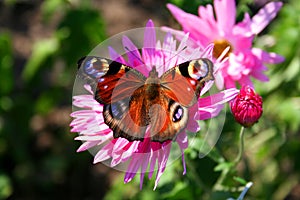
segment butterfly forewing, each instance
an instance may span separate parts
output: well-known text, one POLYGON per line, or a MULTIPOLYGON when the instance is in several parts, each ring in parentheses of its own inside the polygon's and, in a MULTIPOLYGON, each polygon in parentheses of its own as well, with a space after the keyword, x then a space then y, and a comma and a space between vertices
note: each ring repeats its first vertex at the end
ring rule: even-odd
POLYGON ((132 95, 135 90, 143 85, 145 81, 146 77, 136 70, 121 63, 98 57, 90 57, 85 58, 82 62, 83 70, 87 75, 95 79, 97 86, 95 97, 98 102, 104 104, 109 104, 113 102, 116 102, 132 95))
POLYGON ((96 93, 96 99, 101 103, 109 104, 110 103, 116 102, 133 95, 134 91, 143 86, 146 78, 140 73, 137 71, 124 65, 122 65, 117 73, 113 74, 108 73, 100 78, 98 81, 96 93))
POLYGON ((204 85, 205 81, 213 80, 213 65, 211 61, 207 59, 200 59, 192 61, 183 63, 169 70, 161 76, 162 87, 166 95, 170 98, 177 102, 186 107, 190 107, 195 103, 199 96, 200 91, 204 85))

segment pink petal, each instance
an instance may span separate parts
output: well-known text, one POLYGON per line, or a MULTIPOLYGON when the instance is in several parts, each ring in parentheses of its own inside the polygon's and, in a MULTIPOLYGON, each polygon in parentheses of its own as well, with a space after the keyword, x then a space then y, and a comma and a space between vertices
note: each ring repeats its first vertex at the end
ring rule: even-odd
POLYGON ((125 150, 121 153, 119 158, 118 159, 114 158, 115 159, 114 162, 115 165, 119 164, 120 162, 124 162, 128 160, 133 154, 136 150, 138 146, 138 141, 135 141, 130 143, 130 147, 126 150, 125 150))
POLYGON ((222 72, 219 72, 215 74, 215 79, 216 87, 220 90, 222 90, 224 87, 224 78, 221 73, 222 72))
POLYGON ((163 173, 165 169, 170 152, 171 148, 171 146, 173 145, 169 144, 167 145, 160 150, 159 150, 160 152, 158 158, 158 170, 156 176, 155 185, 153 190, 155 190, 157 186, 161 176, 163 173))
POLYGON ((118 138, 117 142, 115 143, 112 155, 111 167, 113 167, 119 164, 128 160, 134 153, 135 152, 138 145, 138 143, 137 141, 133 142, 128 142, 128 140, 123 138, 118 138))
POLYGON ((96 101, 93 96, 94 95, 78 95, 73 97, 73 105, 80 108, 84 108, 89 109, 93 108, 96 112, 96 110, 102 112, 103 108, 103 106, 96 101))
POLYGON ((160 50, 164 51, 165 54, 170 55, 169 57, 171 57, 173 55, 173 51, 176 50, 176 42, 173 37, 171 33, 169 32, 167 32, 165 37, 164 38, 162 50, 161 48, 160 50))
POLYGON ((201 28, 200 31, 202 31, 202 34, 207 38, 203 38, 203 36, 199 35, 198 38, 199 39, 201 40, 200 43, 205 46, 207 45, 215 39, 219 39, 220 37, 219 31, 218 28, 218 24, 215 18, 215 17, 212 5, 209 4, 205 6, 207 7, 201 6, 199 6, 198 11, 199 15, 199 19, 198 19, 200 24, 199 24, 201 28))
POLYGON ((84 142, 77 150, 77 152, 80 152, 85 151, 97 145, 98 142, 96 141, 86 141, 88 142, 84 142))
MULTIPOLYGON (((251 74, 252 76, 258 80, 265 82, 269 81, 269 79, 265 74, 264 75, 262 71, 257 70, 253 70, 251 74)), ((253 85, 252 83, 250 86, 253 85)))
MULTIPOLYGON (((186 133, 185 132, 185 131, 181 132, 177 135, 176 141, 178 144, 181 150, 183 150, 187 148, 188 148, 188 138, 186 133)), ((194 121, 196 120, 191 120, 194 121)))
POLYGON ((186 165, 184 156, 184 152, 182 150, 182 157, 183 171, 183 175, 187 174, 186 173, 186 165))
POLYGON ((207 4, 206 7, 202 6, 199 6, 198 11, 198 13, 199 17, 200 17, 208 22, 212 25, 213 24, 215 24, 215 18, 213 8, 211 4, 207 4))
POLYGON ((77 110, 79 111, 75 111, 69 115, 72 117, 76 117, 76 118, 80 117, 81 118, 85 118, 86 120, 86 118, 91 116, 92 115, 96 114, 96 112, 92 110, 77 110))
POLYGON ((199 109, 199 111, 196 116, 197 119, 201 120, 205 120, 216 117, 224 107, 224 105, 220 105, 216 106, 206 107, 205 110, 199 109))
POLYGON ((147 153, 141 156, 143 157, 141 158, 143 161, 141 165, 141 169, 140 180, 140 191, 142 188, 143 182, 145 173, 146 173, 149 162, 150 157, 150 153, 147 153))
POLYGON ((253 87, 254 87, 254 86, 250 78, 250 76, 244 75, 238 80, 238 81, 240 85, 247 85, 253 87))
POLYGON ((234 80, 229 76, 228 76, 225 78, 224 79, 225 83, 224 81, 225 88, 235 88, 236 86, 236 84, 235 80, 234 80))
POLYGON ((233 0, 215 0, 214 3, 214 7, 215 9, 218 26, 220 31, 224 32, 224 34, 223 36, 229 32, 231 32, 233 27, 235 23, 236 17, 236 10, 235 1, 233 0))
POLYGON ((142 60, 142 58, 138 49, 127 36, 123 36, 122 40, 123 44, 124 47, 128 57, 128 62, 131 67, 136 67, 140 66, 144 64, 142 60))
POLYGON ((103 147, 98 152, 94 157, 94 159, 93 163, 95 164, 99 162, 101 162, 110 158, 111 158, 111 156, 114 144, 113 142, 110 142, 103 147))
POLYGON ((238 93, 240 91, 234 88, 231 88, 210 96, 202 98, 200 98, 198 102, 199 110, 199 111, 195 117, 195 120, 203 120, 217 116, 222 109, 223 108, 223 104, 233 99, 238 93))
POLYGON ((75 138, 75 140, 88 141, 98 141, 99 145, 100 144, 104 142, 108 139, 112 137, 110 135, 106 135, 106 137, 103 135, 95 135, 93 136, 79 136, 75 138))
POLYGON ((260 60, 264 63, 273 64, 280 63, 284 61, 285 59, 284 57, 278 54, 271 52, 270 53, 257 48, 253 48, 252 51, 253 54, 260 60))
POLYGON ((110 56, 112 60, 118 62, 128 65, 124 58, 119 54, 111 47, 110 46, 108 47, 110 56))
POLYGON ((149 170, 148 174, 148 178, 151 179, 153 175, 153 173, 155 170, 156 161, 158 156, 158 151, 152 151, 151 154, 152 154, 149 162, 150 162, 149 170))
POLYGON ((93 95, 94 94, 90 85, 86 84, 84 84, 84 88, 91 94, 93 95))
POLYGON ((204 95, 213 85, 214 83, 214 81, 210 80, 212 81, 207 81, 209 82, 205 83, 205 85, 202 89, 200 93, 200 96, 204 95))
MULTIPOLYGON (((199 57, 207 58, 211 60, 213 59, 212 57, 214 46, 214 44, 212 43, 208 44, 202 51, 202 55, 199 57)), ((220 64, 219 61, 218 64, 220 64)))
POLYGON ((113 152, 112 155, 113 157, 117 156, 117 153, 118 155, 120 151, 122 152, 124 147, 127 145, 128 145, 129 141, 127 139, 123 138, 117 138, 113 148, 113 152))
POLYGON ((127 183, 131 181, 133 179, 137 172, 140 166, 141 166, 142 160, 139 156, 133 155, 129 165, 127 168, 126 174, 125 174, 124 178, 124 182, 127 183))
MULTIPOLYGON (((235 37, 239 36, 241 38, 249 38, 251 39, 250 44, 250 48, 252 44, 252 40, 251 37, 253 36, 253 31, 252 33, 251 26, 250 28, 252 22, 249 14, 245 12, 243 21, 240 22, 235 25, 232 30, 235 37)), ((235 42, 238 43, 234 45, 236 49, 237 44, 238 45, 242 45, 243 47, 243 43, 239 44, 239 42, 235 42)), ((234 40, 240 40, 238 39, 234 38, 236 39, 234 40)), ((247 46, 249 45, 244 45, 247 46)))
POLYGON ((194 15, 187 13, 175 6, 171 4, 167 4, 167 6, 170 11, 176 19, 181 25, 183 29, 184 32, 189 32, 191 38, 199 42, 202 46, 206 46, 210 41, 210 39, 213 34, 213 36, 215 35, 214 31, 212 31, 210 26, 205 21, 198 17, 194 15))
POLYGON ((162 58, 160 59, 156 59, 160 62, 156 64, 157 70, 160 76, 166 71, 171 68, 175 66, 177 62, 177 57, 179 57, 174 55, 174 54, 176 51, 176 40, 175 40, 170 32, 167 32, 164 38, 163 44, 161 48, 160 43, 158 43, 156 47, 159 52, 157 53, 159 58, 160 57, 162 58))
MULTIPOLYGON (((177 37, 176 38, 180 41, 185 37, 186 37, 186 33, 183 31, 178 30, 174 29, 164 26, 162 26, 161 29, 162 31, 173 34, 173 35, 177 37)), ((187 41, 187 45, 191 47, 195 48, 200 45, 198 44, 197 43, 193 38, 189 37, 187 41)))
POLYGON ((146 25, 144 35, 144 42, 142 50, 143 59, 146 65, 147 63, 149 68, 150 65, 150 67, 154 66, 155 62, 155 56, 156 38, 156 33, 154 25, 152 20, 149 20, 146 25))
MULTIPOLYGON (((193 105, 193 106, 189 108, 189 118, 188 123, 186 129, 191 132, 195 133, 199 131, 200 129, 198 122, 195 120, 194 119, 195 115, 198 111, 198 105, 197 104, 193 105)), ((180 141, 182 138, 179 139, 179 140, 180 141)))
POLYGON ((254 34, 257 34, 261 32, 276 16, 278 11, 280 10, 283 4, 282 2, 270 2, 261 9, 259 11, 252 19, 251 29, 254 34))
POLYGON ((216 105, 220 105, 225 103, 229 101, 235 97, 238 93, 240 91, 234 88, 229 89, 223 90, 223 91, 216 94, 211 95, 207 97, 201 98, 199 99, 198 104, 199 108, 204 108, 208 106, 216 105))
POLYGON ((124 177, 124 183, 128 183, 129 182, 133 179, 136 174, 137 173, 133 173, 127 172, 126 173, 124 177))

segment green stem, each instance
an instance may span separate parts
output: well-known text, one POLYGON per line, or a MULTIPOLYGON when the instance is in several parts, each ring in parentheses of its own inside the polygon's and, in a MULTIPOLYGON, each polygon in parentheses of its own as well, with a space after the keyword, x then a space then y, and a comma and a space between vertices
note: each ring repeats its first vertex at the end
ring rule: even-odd
POLYGON ((220 190, 224 190, 223 183, 228 174, 230 170, 228 169, 224 169, 221 173, 221 174, 218 179, 214 185, 213 190, 216 191, 220 190))
POLYGON ((240 131, 239 138, 240 141, 238 142, 240 142, 239 151, 237 156, 235 160, 234 161, 234 166, 236 166, 242 159, 244 151, 244 136, 245 128, 242 126, 240 131))
POLYGON ((239 151, 237 156, 234 161, 233 161, 231 166, 228 168, 224 168, 221 174, 215 184, 213 190, 224 190, 226 187, 223 186, 223 183, 225 179, 226 179, 228 175, 232 170, 242 159, 244 151, 244 135, 245 129, 242 125, 239 136, 239 151))

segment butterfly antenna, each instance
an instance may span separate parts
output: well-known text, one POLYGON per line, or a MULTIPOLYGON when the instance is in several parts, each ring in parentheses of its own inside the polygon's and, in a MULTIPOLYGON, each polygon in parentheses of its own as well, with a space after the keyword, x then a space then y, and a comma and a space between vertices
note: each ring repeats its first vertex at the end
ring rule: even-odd
MULTIPOLYGON (((145 64, 145 63, 141 58, 136 55, 137 54, 132 53, 133 56, 142 63, 145 64)), ((124 47, 125 49, 126 50, 131 53, 132 51, 126 46, 124 47)))
POLYGON ((176 57, 182 52, 187 49, 187 46, 186 46, 182 48, 183 49, 178 52, 172 57, 167 61, 169 61, 175 57, 176 57))
POLYGON ((162 67, 165 66, 167 65, 165 64, 171 60, 176 57, 182 52, 186 49, 187 49, 187 46, 184 47, 174 55, 166 61, 165 59, 162 67))
MULTIPOLYGON (((176 54, 174 55, 166 61, 165 59, 163 65, 164 66, 165 66, 167 62, 168 62, 179 55, 180 53, 187 49, 187 46, 184 46, 180 51, 176 52, 176 54)), ((132 53, 133 56, 142 63, 145 64, 145 63, 141 58, 136 55, 137 54, 132 53)), ((123 48, 129 52, 133 52, 126 46, 123 48)))

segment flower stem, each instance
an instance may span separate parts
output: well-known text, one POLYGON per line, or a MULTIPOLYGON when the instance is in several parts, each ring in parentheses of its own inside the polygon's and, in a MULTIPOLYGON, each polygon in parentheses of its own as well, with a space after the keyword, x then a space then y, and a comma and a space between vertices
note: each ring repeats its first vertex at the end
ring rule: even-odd
POLYGON ((214 191, 220 190, 224 190, 223 183, 227 176, 230 170, 227 168, 228 169, 224 169, 221 173, 221 174, 215 184, 213 188, 214 191))
POLYGON ((242 126, 240 131, 239 138, 240 141, 238 142, 240 142, 238 155, 237 156, 234 161, 234 166, 236 166, 241 160, 243 156, 244 150, 244 136, 245 128, 242 126))
POLYGON ((239 151, 237 156, 232 163, 232 165, 230 167, 226 168, 223 169, 221 174, 214 186, 213 190, 223 190, 227 187, 222 186, 224 181, 230 173, 235 166, 242 160, 244 149, 244 135, 245 129, 242 125, 239 136, 239 151))

